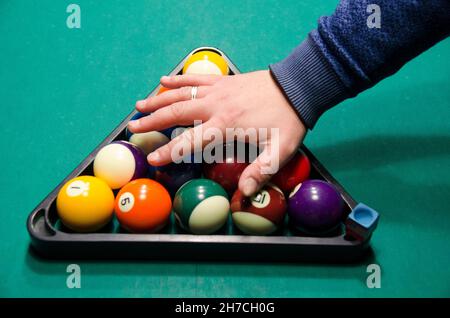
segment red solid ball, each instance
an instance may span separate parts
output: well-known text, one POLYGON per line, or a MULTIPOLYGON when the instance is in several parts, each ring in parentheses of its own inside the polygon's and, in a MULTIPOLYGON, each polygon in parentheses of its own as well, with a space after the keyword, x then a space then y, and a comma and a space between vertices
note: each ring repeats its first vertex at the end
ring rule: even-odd
POLYGON ((277 173, 272 177, 271 182, 280 188, 284 193, 288 193, 294 189, 298 184, 308 179, 310 174, 311 167, 310 162, 308 158, 303 151, 299 150, 289 162, 277 173))
POLYGON ((223 150, 223 158, 222 162, 217 162, 203 165, 203 173, 205 177, 214 181, 221 185, 227 192, 228 194, 232 195, 237 188, 238 187, 239 179, 242 173, 249 164, 245 158, 241 158, 236 155, 237 151, 235 151, 232 155, 227 152, 227 147, 237 147, 233 144, 225 144, 223 150))

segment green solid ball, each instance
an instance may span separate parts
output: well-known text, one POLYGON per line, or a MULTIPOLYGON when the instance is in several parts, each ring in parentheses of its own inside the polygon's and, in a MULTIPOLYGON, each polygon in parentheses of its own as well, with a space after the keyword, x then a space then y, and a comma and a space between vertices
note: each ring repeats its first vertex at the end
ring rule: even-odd
POLYGON ((227 221, 230 209, 230 205, 226 191, 217 183, 208 179, 194 179, 184 184, 177 192, 174 199, 173 209, 178 223, 184 229, 195 234, 212 234, 221 228, 227 221))

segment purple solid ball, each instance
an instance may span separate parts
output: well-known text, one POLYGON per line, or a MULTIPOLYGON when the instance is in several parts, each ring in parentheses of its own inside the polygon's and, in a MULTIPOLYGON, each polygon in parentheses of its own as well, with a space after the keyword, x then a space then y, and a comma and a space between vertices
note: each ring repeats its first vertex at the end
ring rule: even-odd
POLYGON ((148 166, 149 166, 144 153, 135 145, 129 142, 119 140, 121 141, 114 141, 113 143, 121 144, 122 145, 128 148, 132 154, 135 160, 135 171, 133 176, 131 180, 129 181, 133 180, 146 177, 148 173, 148 166))
POLYGON ((337 227, 342 220, 345 204, 340 194, 332 184, 321 180, 306 180, 295 188, 290 195, 288 203, 288 211, 291 224, 295 227, 302 231, 312 233, 322 233, 330 231, 337 227))

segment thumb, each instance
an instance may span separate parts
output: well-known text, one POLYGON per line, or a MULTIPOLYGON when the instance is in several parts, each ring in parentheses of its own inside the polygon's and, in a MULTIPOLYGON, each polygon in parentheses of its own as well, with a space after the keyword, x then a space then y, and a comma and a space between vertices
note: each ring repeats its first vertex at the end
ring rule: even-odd
POLYGON ((273 144, 267 144, 263 151, 242 173, 239 182, 239 190, 246 196, 250 196, 257 192, 279 169, 281 163, 285 161, 286 158, 280 158, 279 147, 273 146, 273 144))

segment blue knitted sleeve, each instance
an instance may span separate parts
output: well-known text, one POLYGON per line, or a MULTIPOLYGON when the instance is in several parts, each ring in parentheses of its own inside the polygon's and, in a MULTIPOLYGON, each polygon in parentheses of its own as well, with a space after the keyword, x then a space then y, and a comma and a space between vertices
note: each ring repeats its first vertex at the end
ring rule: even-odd
POLYGON ((273 76, 307 127, 312 129, 319 118, 325 111, 347 98, 353 97, 364 90, 371 87, 384 78, 398 71, 405 63, 448 36, 450 32, 450 0, 342 0, 332 15, 319 18, 317 29, 311 31, 307 38, 285 59, 269 66, 273 76))

